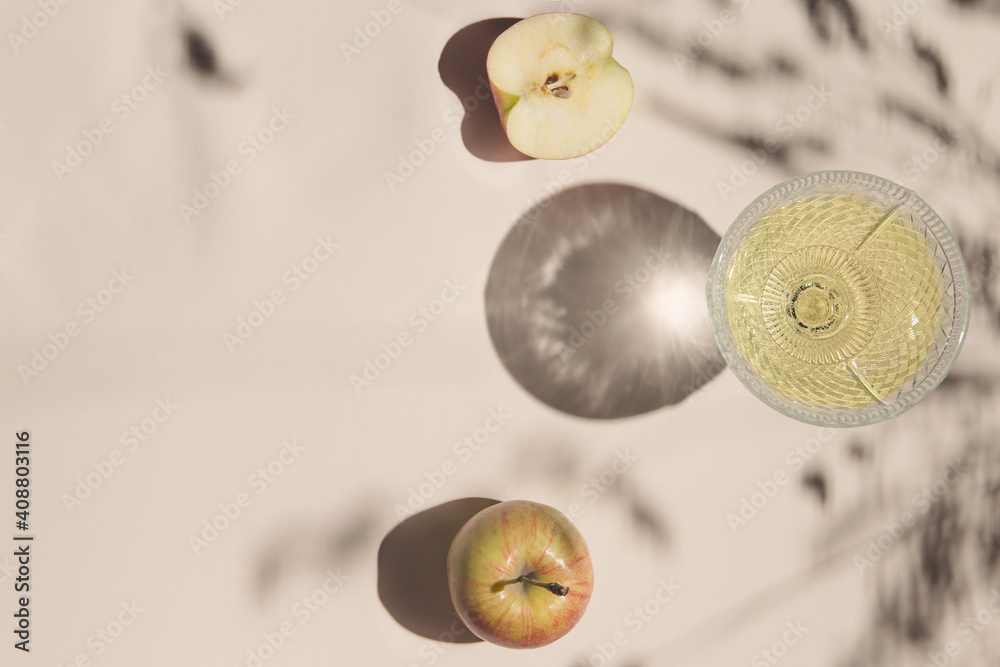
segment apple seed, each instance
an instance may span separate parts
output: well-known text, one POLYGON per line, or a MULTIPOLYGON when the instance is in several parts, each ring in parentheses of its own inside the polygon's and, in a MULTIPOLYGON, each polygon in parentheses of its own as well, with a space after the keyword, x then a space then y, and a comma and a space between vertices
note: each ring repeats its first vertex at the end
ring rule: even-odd
POLYGON ((570 97, 571 94, 566 84, 577 75, 571 74, 560 78, 557 74, 552 74, 546 79, 545 84, 542 88, 545 91, 556 97, 564 99, 570 97))

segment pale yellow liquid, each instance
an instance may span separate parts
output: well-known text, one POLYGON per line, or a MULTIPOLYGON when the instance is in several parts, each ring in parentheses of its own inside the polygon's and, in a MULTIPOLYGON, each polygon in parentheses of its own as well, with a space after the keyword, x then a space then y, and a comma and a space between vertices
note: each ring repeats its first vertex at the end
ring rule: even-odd
POLYGON ((763 381, 778 392, 808 405, 854 408, 893 400, 897 393, 910 386, 941 339, 942 286, 933 256, 924 235, 913 228, 901 210, 882 207, 851 196, 821 197, 776 208, 757 223, 737 252, 729 269, 726 293, 727 312, 736 345, 763 381))

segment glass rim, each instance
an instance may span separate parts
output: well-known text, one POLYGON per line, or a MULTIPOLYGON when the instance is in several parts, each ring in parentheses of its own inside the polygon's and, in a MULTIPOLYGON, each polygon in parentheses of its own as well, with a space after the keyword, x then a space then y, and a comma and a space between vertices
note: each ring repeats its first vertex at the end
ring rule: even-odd
POLYGON ((745 207, 723 235, 710 267, 706 290, 711 325, 716 342, 726 362, 743 385, 760 400, 779 412, 800 421, 820 426, 853 427, 875 423, 896 417, 920 401, 944 380, 957 358, 967 333, 970 315, 970 284, 967 269, 956 240, 941 217, 918 195, 905 186, 869 173, 849 170, 827 170, 807 173, 780 183, 763 192, 745 207), (796 193, 811 190, 835 192, 837 185, 853 184, 906 208, 933 236, 944 257, 951 274, 953 295, 952 326, 937 357, 916 386, 890 403, 877 402, 858 408, 809 405, 791 398, 771 388, 762 380, 732 342, 733 335, 724 298, 727 278, 734 255, 756 223, 767 213, 788 202, 788 197, 796 193))

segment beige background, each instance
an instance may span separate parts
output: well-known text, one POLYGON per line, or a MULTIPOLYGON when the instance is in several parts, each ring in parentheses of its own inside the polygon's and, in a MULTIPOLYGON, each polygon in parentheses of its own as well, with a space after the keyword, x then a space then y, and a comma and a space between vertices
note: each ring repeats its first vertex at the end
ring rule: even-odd
MULTIPOLYGON (((266 665, 600 665, 596 644, 627 633, 613 662, 623 665, 741 665, 780 639, 788 621, 810 629, 783 663, 833 666, 882 635, 871 610, 901 565, 860 576, 851 559, 972 441, 996 445, 998 353, 996 286, 1000 17, 986 5, 973 11, 930 0, 885 38, 876 21, 892 14, 892 3, 866 3, 860 11, 867 50, 859 49, 832 8, 830 43, 820 40, 798 1, 733 3, 735 19, 689 67, 679 69, 673 55, 728 6, 712 2, 410 2, 348 63, 341 49, 386 3, 244 2, 221 17, 211 3, 148 2, 67 3, 25 45, 0 47, 0 240, 0 285, 4 314, 0 391, 6 447, 25 428, 32 434, 32 654, 1 646, 2 664, 70 665, 81 654, 94 665, 247 665, 247 652, 287 621, 295 631, 266 665), (889 424, 830 434, 786 418, 760 404, 727 370, 684 403, 634 418, 606 423, 565 416, 524 393, 498 361, 487 333, 482 295, 493 254, 512 224, 566 164, 483 161, 469 154, 453 116, 458 101, 437 76, 441 48, 458 29, 484 18, 526 15, 569 8, 605 19, 616 37, 615 56, 634 76, 637 96, 627 126, 596 159, 573 162, 574 184, 607 181, 635 184, 697 211, 719 235, 754 196, 794 174, 826 167, 871 171, 917 189, 976 253, 973 324, 954 375, 964 378, 889 424), (486 644, 437 645, 404 629, 386 612, 376 593, 376 553, 411 492, 450 459, 458 468, 426 505, 467 497, 529 498, 563 509, 582 503, 578 524, 592 548, 597 584, 589 611, 571 635, 542 650, 515 653, 486 644), (791 139, 788 161, 770 160, 726 199, 717 188, 747 156, 726 135, 767 136, 822 83, 834 94, 791 139), (185 64, 181 28, 194 25, 213 42, 223 74, 215 80, 199 78, 185 64), (824 448, 814 461, 829 481, 830 501, 822 508, 785 455, 821 436, 824 448), (779 470, 793 479, 735 536, 725 517, 779 470), (404 331, 414 339, 369 388, 356 393, 349 378, 404 331), (948 125, 957 140, 914 178, 911 157, 935 146, 935 134, 887 98, 948 125), (186 223, 179 209, 232 159, 242 170, 202 213, 186 223), (249 339, 231 351, 224 336, 277 288, 286 299, 249 339), (90 156, 60 181, 51 166, 106 118, 115 126, 90 156), (189 540, 242 492, 252 501, 211 545, 196 554, 189 540), (491 408, 507 411, 511 420, 466 462, 452 445, 484 424, 491 408), (17 368, 73 322, 81 329, 43 370, 24 382, 17 368), (410 315, 439 295, 449 279, 467 287, 437 321, 418 333, 410 315), (634 633, 626 615, 655 596, 663 577, 683 586, 676 598, 634 633), (409 178, 390 191, 385 176, 423 139, 445 137, 409 178), (305 624, 293 606, 338 570, 349 579, 305 624), (340 245, 297 290, 282 276, 314 251, 319 236, 340 245), (158 64, 169 75, 124 119, 112 106, 158 64), (912 56, 911 35, 919 35, 947 64, 951 89, 941 97, 926 63, 912 56), (240 143, 269 124, 275 107, 295 118, 249 163, 240 143), (582 487, 626 450, 639 460, 592 502, 582 487), (152 415, 159 399, 179 406, 134 452, 120 438, 152 415), (117 450, 122 460, 81 505, 67 508, 66 497, 117 450), (264 488, 250 476, 277 457, 287 439, 305 450, 264 488), (133 601, 144 610, 110 647, 91 639, 133 601), (94 317, 80 303, 103 297, 115 270, 135 277, 94 317), (850 458, 851 444, 868 447, 874 458, 860 469, 850 458), (797 77, 772 73, 778 55, 797 65, 797 77), (734 80, 722 74, 724 62, 741 64, 752 75, 734 80)), ((891 664, 919 664, 948 641, 961 617, 947 615, 920 644, 898 646, 891 664)), ((981 607, 999 581, 971 567, 956 609, 981 607)), ((13 534, 12 454, 2 456, 3 535, 13 534)), ((0 19, 5 34, 39 9, 35 2, 7 2, 0 19)), ((964 664, 988 664, 990 629, 962 647, 964 664)), ((10 575, 0 570, 2 610, 14 609, 10 575)))

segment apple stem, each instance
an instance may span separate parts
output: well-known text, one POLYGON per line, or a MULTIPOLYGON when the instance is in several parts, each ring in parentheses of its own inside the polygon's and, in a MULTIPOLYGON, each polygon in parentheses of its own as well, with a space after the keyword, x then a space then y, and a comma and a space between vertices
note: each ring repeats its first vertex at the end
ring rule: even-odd
POLYGON ((520 576, 516 581, 523 583, 528 583, 548 590, 558 596, 566 596, 570 590, 568 586, 564 586, 556 582, 545 584, 531 579, 524 575, 520 576))

